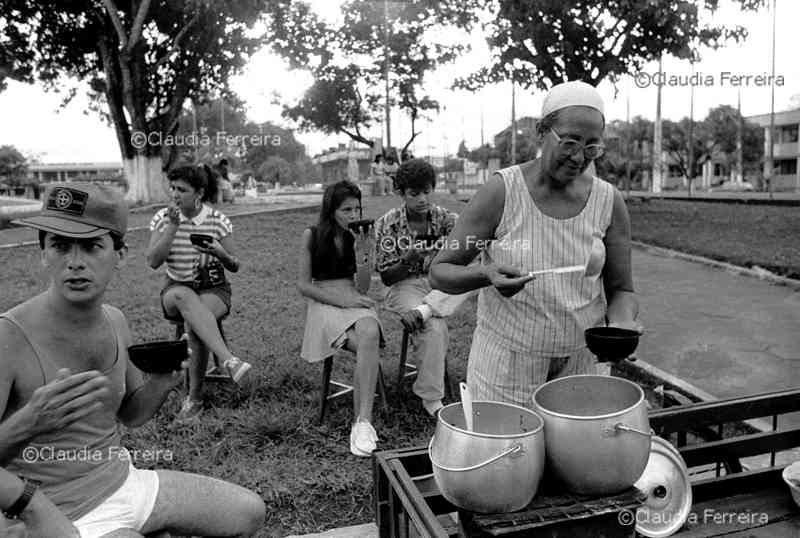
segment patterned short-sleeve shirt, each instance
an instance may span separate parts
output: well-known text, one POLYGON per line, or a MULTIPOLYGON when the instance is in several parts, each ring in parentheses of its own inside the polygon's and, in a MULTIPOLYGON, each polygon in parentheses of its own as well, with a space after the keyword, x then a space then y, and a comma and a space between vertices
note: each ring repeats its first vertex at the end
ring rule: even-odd
MULTIPOLYGON (((166 261, 167 267, 167 276, 174 280, 184 282, 193 280, 196 275, 197 268, 206 266, 212 261, 212 256, 199 252, 190 242, 189 235, 195 233, 210 235, 219 241, 231 234, 233 230, 232 225, 228 217, 216 209, 204 204, 200 212, 192 220, 180 213, 180 222, 166 261)), ((167 214, 169 208, 163 208, 156 213, 150 223, 150 232, 156 231, 163 232, 169 222, 167 214)))
MULTIPOLYGON (((405 203, 400 207, 392 209, 375 222, 376 245, 376 267, 378 272, 383 272, 400 261, 403 256, 415 243, 416 233, 412 231, 408 223, 407 211, 405 203)), ((457 215, 440 206, 432 205, 428 212, 428 234, 446 238, 455 226, 457 215)), ((433 249, 424 256, 417 267, 411 267, 411 273, 424 274, 439 249, 433 249)))

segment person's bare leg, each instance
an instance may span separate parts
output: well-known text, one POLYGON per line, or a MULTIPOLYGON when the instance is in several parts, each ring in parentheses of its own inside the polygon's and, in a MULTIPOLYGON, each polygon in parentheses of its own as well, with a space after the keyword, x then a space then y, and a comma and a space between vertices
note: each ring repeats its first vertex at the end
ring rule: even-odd
MULTIPOLYGON (((164 304, 167 309, 177 309, 185 321, 210 350, 218 356, 223 363, 233 356, 221 336, 217 324, 217 318, 196 293, 188 287, 176 286, 168 290, 164 295, 164 304)), ((218 301, 219 297, 213 297, 218 301)))
POLYGON ((361 419, 371 422, 375 388, 377 377, 379 360, 380 328, 375 318, 362 318, 356 322, 354 328, 347 334, 355 336, 348 338, 347 348, 356 353, 356 369, 354 373, 354 414, 356 420, 361 419))
POLYGON ((203 386, 208 359, 209 354, 208 349, 194 331, 190 329, 187 333, 189 337, 189 344, 192 350, 191 358, 188 370, 189 374, 189 387, 188 394, 191 400, 198 402, 202 401, 203 386))
POLYGON ((238 485, 210 477, 174 471, 158 470, 159 482, 159 489, 152 514, 142 529, 143 535, 159 531, 168 531, 177 535, 223 537, 252 536, 263 526, 265 518, 265 506, 263 500, 255 493, 238 485))

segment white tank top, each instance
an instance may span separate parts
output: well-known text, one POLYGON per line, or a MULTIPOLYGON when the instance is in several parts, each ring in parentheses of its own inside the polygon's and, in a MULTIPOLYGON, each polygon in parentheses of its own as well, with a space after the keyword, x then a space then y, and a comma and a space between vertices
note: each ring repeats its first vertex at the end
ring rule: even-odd
POLYGON ((583 330, 599 324, 605 317, 606 305, 601 275, 606 253, 603 239, 611 221, 614 196, 614 186, 594 176, 588 201, 580 213, 573 218, 559 219, 543 214, 532 200, 519 166, 498 170, 505 184, 505 199, 503 213, 495 233, 496 239, 485 250, 496 263, 510 265, 524 272, 567 266, 588 264, 587 274, 577 273, 540 275, 512 298, 503 298, 492 285, 482 289, 479 295, 476 328, 513 350, 545 357, 561 357, 570 355, 585 346, 583 330))

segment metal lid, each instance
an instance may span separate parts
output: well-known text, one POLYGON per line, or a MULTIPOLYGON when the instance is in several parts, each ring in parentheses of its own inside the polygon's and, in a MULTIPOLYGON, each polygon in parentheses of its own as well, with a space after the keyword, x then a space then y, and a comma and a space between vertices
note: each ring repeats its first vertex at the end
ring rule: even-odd
POLYGON ((656 436, 651 436, 651 452, 646 467, 634 486, 643 492, 647 497, 637 511, 636 518, 636 532, 649 538, 661 538, 671 536, 681 528, 689 516, 692 504, 692 494, 691 485, 685 463, 679 452, 668 441, 656 436))

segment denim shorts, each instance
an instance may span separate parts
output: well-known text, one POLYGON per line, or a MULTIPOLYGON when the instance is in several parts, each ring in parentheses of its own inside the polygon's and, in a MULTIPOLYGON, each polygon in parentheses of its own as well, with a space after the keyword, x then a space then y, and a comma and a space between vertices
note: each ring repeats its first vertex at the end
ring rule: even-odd
POLYGON ((229 314, 231 306, 231 302, 232 290, 229 282, 227 281, 218 286, 202 289, 197 289, 193 281, 176 281, 166 276, 166 282, 164 288, 161 290, 160 297, 163 314, 166 320, 177 322, 183 322, 182 316, 179 314, 172 316, 167 313, 164 303, 164 295, 170 289, 177 286, 184 286, 191 289, 200 296, 210 294, 218 296, 226 307, 226 311, 223 317, 229 314))

